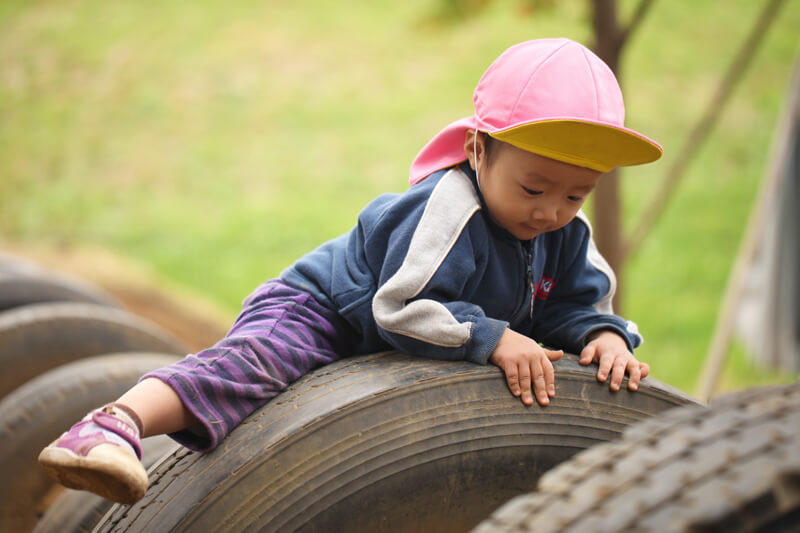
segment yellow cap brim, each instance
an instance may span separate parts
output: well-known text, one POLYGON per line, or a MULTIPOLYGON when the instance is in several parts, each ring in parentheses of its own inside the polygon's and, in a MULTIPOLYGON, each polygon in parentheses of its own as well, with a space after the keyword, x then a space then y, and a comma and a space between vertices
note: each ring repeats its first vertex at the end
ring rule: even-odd
POLYGON ((565 119, 555 119, 528 123, 503 130, 489 133, 492 137, 527 151, 560 161, 602 172, 607 172, 619 166, 628 166, 648 163, 659 159, 664 152, 658 144, 644 136, 628 129, 597 123, 565 119))

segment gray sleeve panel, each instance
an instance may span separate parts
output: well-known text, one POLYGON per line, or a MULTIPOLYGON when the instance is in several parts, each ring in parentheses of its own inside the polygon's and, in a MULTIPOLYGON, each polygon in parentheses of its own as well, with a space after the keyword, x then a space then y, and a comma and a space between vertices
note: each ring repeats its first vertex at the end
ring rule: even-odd
MULTIPOLYGON (((594 304, 594 308, 599 312, 605 314, 613 314, 612 301, 616 291, 617 283, 615 273, 606 260, 601 254, 596 246, 593 236, 593 232, 591 224, 588 218, 580 209, 576 217, 584 223, 589 231, 590 237, 588 252, 588 260, 591 265, 602 273, 609 279, 610 287, 608 292, 601 300, 594 304)), ((642 342, 644 342, 638 329, 638 325, 634 322, 626 320, 626 329, 630 334, 639 336, 642 342)))
POLYGON ((480 201, 468 177, 455 168, 444 176, 431 194, 419 223, 412 237, 408 251, 399 269, 375 294, 372 305, 374 318, 380 327, 392 333, 403 335, 434 345, 445 347, 461 347, 469 341, 472 323, 458 321, 444 305, 433 300, 424 299, 408 302, 421 293, 452 249, 470 219, 480 208, 480 201))
POLYGON ((579 210, 576 216, 587 227, 589 234, 589 246, 587 256, 589 263, 607 277, 609 281, 609 291, 602 299, 594 304, 594 307, 598 312, 606 314, 613 314, 612 303, 613 297, 616 291, 616 286, 617 282, 615 274, 603 256, 602 256, 597 248, 593 238, 593 232, 590 221, 583 211, 579 210))

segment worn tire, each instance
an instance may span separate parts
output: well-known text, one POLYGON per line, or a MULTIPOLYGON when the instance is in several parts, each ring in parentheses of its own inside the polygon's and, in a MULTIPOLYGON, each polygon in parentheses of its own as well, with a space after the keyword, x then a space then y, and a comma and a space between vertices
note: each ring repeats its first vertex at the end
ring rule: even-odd
POLYGON ((0 273, 0 311, 30 304, 50 302, 83 302, 112 307, 121 307, 120 303, 110 295, 96 286, 82 280, 61 274, 43 271, 43 272, 19 274, 15 273, 0 273))
POLYGON ((97 531, 357 531, 466 531, 511 497, 532 490, 539 475, 582 449, 617 437, 627 425, 677 405, 693 402, 689 397, 654 380, 644 380, 638 393, 612 392, 595 378, 596 367, 581 367, 571 355, 557 363, 556 396, 548 407, 527 407, 510 395, 500 369, 463 362, 443 362, 387 353, 342 360, 311 373, 248 418, 214 451, 204 455, 182 450, 153 468, 150 491, 135 506, 114 506, 97 531))
POLYGON ((3 371, 0 375, 0 398, 32 378, 50 369, 80 358, 110 353, 138 351, 183 354, 187 351, 182 342, 156 325, 123 310, 84 303, 48 303, 30 305, 0 312, 0 367, 3 371))
POLYGON ((33 261, 22 256, 6 252, 0 251, 0 274, 23 274, 40 272, 42 269, 40 265, 33 261))
POLYGON ((0 251, 0 311, 29 304, 62 301, 85 302, 114 307, 121 307, 120 303, 112 296, 98 287, 84 280, 65 274, 47 269, 28 259, 0 251))
MULTIPOLYGON (((44 515, 37 523, 32 533, 87 533, 92 531, 97 524, 114 503, 90 492, 65 489, 47 509, 44 515)), ((165 435, 146 438, 142 442, 142 464, 148 469, 166 454, 173 453, 181 446, 165 435)))
POLYGON ((767 532, 800 531, 800 384, 759 388, 721 398, 708 408, 696 406, 679 408, 631 427, 619 442, 603 444, 579 454, 542 477, 537 492, 515 498, 477 528, 473 533, 536 532, 596 532, 610 533, 627 531, 658 532, 767 532))
POLYGON ((39 518, 46 495, 56 484, 38 465, 37 458, 41 449, 60 435, 92 409, 114 400, 135 384, 142 375, 176 360, 172 355, 141 353, 124 353, 88 358, 56 368, 30 381, 0 401, 0 470, 3 480, 0 484, 0 522, 11 531, 29 531, 39 518))

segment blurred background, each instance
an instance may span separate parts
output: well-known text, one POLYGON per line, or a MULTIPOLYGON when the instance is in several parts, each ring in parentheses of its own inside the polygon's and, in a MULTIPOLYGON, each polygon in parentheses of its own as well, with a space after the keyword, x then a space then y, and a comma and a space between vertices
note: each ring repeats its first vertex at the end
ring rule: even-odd
MULTIPOLYGON (((246 295, 312 248, 352 228, 360 208, 379 193, 406 190, 409 164, 422 145, 449 122, 472 113, 472 91, 483 71, 507 46, 532 38, 566 36, 592 46, 596 41, 594 3, 587 0, 419 0, 345 3, 326 0, 283 2, 165 0, 161 2, 4 0, 0 5, 0 250, 26 255, 117 287, 138 286, 141 304, 165 308, 165 294, 182 305, 168 308, 173 319, 200 313, 206 321, 195 327, 207 333, 225 332, 246 295)), ((637 322, 647 341, 636 354, 651 365, 653 377, 691 393, 696 390, 730 275, 774 147, 798 53, 800 2, 787 0, 766 28, 707 136, 699 143, 662 213, 620 272, 623 315, 637 322)), ((627 169, 619 175, 623 231, 632 234, 680 156, 767 3, 750 0, 619 1, 614 4, 621 25, 634 18, 641 4, 648 7, 620 54, 619 73, 627 107, 627 125, 661 142, 665 157, 655 164, 627 169)), ((736 339, 727 346, 717 391, 796 379, 796 371, 771 369, 755 362, 751 350, 736 339)))

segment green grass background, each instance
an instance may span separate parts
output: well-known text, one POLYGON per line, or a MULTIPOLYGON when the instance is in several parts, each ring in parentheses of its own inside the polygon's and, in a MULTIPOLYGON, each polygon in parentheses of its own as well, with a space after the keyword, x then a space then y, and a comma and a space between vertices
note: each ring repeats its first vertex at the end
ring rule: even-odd
MULTIPOLYGON (((60 245, 90 244, 104 247, 152 266, 162 277, 211 297, 233 316, 245 294, 315 246, 350 229, 360 208, 380 192, 405 190, 409 163, 422 145, 445 124, 471 113, 471 92, 486 67, 505 47, 530 38, 564 36, 591 43, 588 2, 581 0, 546 1, 500 0, 372 2, 345 3, 323 0, 284 2, 166 0, 158 2, 59 0, 3 0, 0 13, 0 241, 60 245)), ((799 2, 788 0, 709 140, 700 152, 663 218, 625 274, 625 310, 647 337, 637 355, 651 363, 654 377, 691 393, 707 349, 722 293, 764 168, 798 49, 799 2)), ((751 0, 658 0, 624 53, 622 79, 629 125, 659 140, 667 150, 661 162, 624 172, 625 221, 630 226, 649 200, 751 26, 762 3, 751 0)), ((740 347, 734 347, 722 387, 728 389, 793 378, 754 367, 740 347)), ((631 14, 635 1, 619 1, 621 16, 631 14)))

